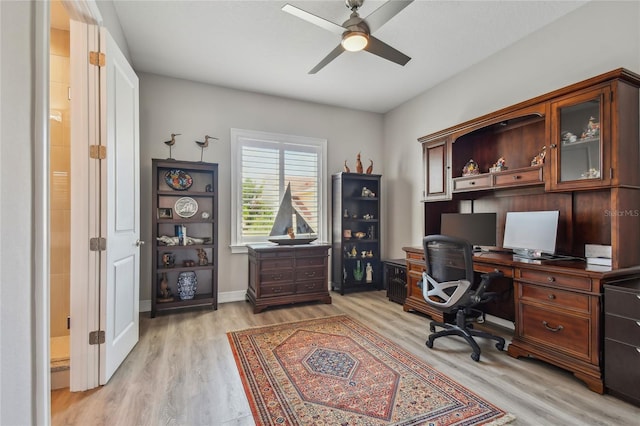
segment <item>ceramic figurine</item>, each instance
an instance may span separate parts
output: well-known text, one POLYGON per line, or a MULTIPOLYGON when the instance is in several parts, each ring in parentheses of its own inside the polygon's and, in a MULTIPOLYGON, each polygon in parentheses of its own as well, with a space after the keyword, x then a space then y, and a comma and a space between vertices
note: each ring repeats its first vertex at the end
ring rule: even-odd
POLYGON ((373 168, 373 162, 370 158, 370 164, 367 169, 366 172, 366 174, 372 174, 373 168))
POLYGON ((358 153, 356 159, 356 172, 362 174, 363 172, 363 166, 361 161, 361 157, 360 153, 358 153))
POLYGON ((350 169, 347 164, 347 160, 345 160, 344 163, 344 172, 346 173, 350 173, 350 169))
POLYGON ((531 166, 535 166, 544 164, 544 160, 546 155, 546 146, 543 146, 541 152, 535 156, 533 158, 531 162, 531 166))
POLYGON ((371 283, 373 279, 372 275, 373 273, 373 269, 370 262, 367 262, 366 271, 366 276, 365 280, 367 283, 371 283))
POLYGON ((357 281, 361 281, 364 275, 364 271, 362 267, 361 262, 362 261, 358 260, 356 262, 356 267, 353 271, 354 279, 357 281))
POLYGON ((462 175, 464 176, 468 176, 477 175, 480 173, 478 164, 472 159, 470 159, 466 164, 463 169, 462 175))
POLYGON ((204 141, 195 141, 196 144, 200 146, 201 150, 201 157, 200 162, 204 161, 203 160, 203 152, 204 148, 208 147, 209 143, 209 139, 213 139, 218 140, 218 138, 206 135, 204 141))

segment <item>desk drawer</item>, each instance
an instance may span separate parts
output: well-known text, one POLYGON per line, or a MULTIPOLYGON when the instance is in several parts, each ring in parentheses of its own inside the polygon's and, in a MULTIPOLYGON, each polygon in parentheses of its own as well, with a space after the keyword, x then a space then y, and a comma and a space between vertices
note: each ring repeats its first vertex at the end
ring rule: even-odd
POLYGON ((521 185, 543 183, 543 179, 542 168, 538 168, 531 170, 521 170, 505 171, 494 174, 494 186, 504 186, 521 185))
POLYGON ((590 362, 590 322, 589 318, 575 316, 526 304, 521 304, 522 312, 520 330, 522 337, 530 341, 536 341, 542 344, 590 362))
POLYGON ((582 312, 589 313, 590 311, 590 296, 573 292, 560 290, 550 287, 531 285, 521 283, 521 298, 533 300, 550 304, 557 306, 578 310, 582 312))
POLYGON ((272 271, 262 271, 260 274, 260 281, 262 284, 287 282, 292 282, 294 277, 293 270, 282 270, 278 271, 274 270, 272 271))
POLYGON ((322 267, 318 268, 310 268, 298 269, 295 274, 295 278, 297 282, 309 280, 315 280, 319 279, 326 278, 326 268, 322 267))
POLYGON ((632 345, 629 345, 605 338, 604 345, 605 357, 604 374, 605 384, 607 388, 614 390, 632 398, 636 405, 640 404, 640 377, 640 368, 636 367, 640 364, 640 349, 632 345))
POLYGON ((480 175, 471 177, 453 178, 453 191, 463 191, 485 189, 490 188, 492 183, 492 176, 489 174, 480 175))
POLYGON ((605 317, 605 334, 606 338, 614 339, 620 342, 632 345, 640 348, 640 320, 636 320, 607 314, 605 317))
POLYGON ((553 272, 539 271, 525 269, 521 269, 520 277, 524 280, 532 281, 537 283, 570 288, 591 291, 592 287, 591 279, 587 277, 565 275, 553 272))
POLYGON ((285 284, 280 284, 262 285, 260 288, 260 297, 269 297, 293 294, 295 290, 295 285, 292 283, 285 284))
POLYGON ((474 262, 474 268, 473 266, 474 271, 481 273, 488 273, 497 271, 502 273, 506 277, 513 278, 513 269, 509 267, 504 266, 492 265, 483 264, 474 262))
POLYGON ((606 313, 614 314, 636 320, 640 320, 640 293, 631 293, 627 291, 620 291, 607 287, 605 290, 605 303, 606 313))

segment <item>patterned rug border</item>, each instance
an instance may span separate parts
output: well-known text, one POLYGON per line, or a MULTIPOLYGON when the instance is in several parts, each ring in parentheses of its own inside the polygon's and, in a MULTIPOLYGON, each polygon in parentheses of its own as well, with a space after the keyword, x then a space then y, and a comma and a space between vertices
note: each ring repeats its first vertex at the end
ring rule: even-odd
MULTIPOLYGON (((398 344, 354 318, 345 314, 339 314, 299 320, 289 321, 266 325, 262 325, 227 331, 228 341, 233 354, 237 369, 255 422, 259 425, 277 423, 263 423, 260 415, 260 411, 256 397, 252 391, 249 378, 244 369, 241 360, 241 356, 234 337, 242 333, 266 331, 279 327, 292 327, 298 324, 311 324, 333 320, 341 322, 352 323, 388 346, 393 347, 395 351, 413 362, 424 365, 445 382, 450 383, 465 391, 470 395, 484 402, 494 410, 500 413, 498 417, 494 416, 483 423, 482 421, 469 423, 469 419, 453 423, 447 423, 450 425, 481 426, 502 426, 512 422, 517 418, 515 416, 499 408, 470 389, 437 370, 427 362, 408 351, 398 344)), ((408 423, 411 424, 425 424, 432 425, 436 423, 408 423)))

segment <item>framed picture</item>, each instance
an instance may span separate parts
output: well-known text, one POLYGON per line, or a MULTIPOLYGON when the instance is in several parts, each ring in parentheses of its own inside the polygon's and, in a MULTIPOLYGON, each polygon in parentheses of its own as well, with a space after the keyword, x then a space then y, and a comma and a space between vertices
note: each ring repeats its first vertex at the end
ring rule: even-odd
POLYGON ((173 217, 173 212, 172 208, 158 208, 157 211, 157 218, 160 219, 172 219, 173 217))

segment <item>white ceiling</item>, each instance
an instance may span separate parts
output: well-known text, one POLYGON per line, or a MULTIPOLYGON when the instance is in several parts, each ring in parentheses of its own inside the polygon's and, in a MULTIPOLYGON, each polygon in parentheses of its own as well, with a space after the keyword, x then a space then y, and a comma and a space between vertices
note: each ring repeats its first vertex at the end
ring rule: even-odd
MULTIPOLYGON (((313 76, 307 73, 339 43, 338 36, 282 11, 281 7, 288 2, 295 6, 339 24, 350 16, 343 0, 318 1, 282 0, 242 1, 135 1, 115 0, 114 5, 122 26, 135 70, 261 93, 375 112, 384 113, 579 7, 586 1, 448 1, 416 0, 378 30, 373 35, 413 58, 403 67, 366 52, 344 53, 313 76)), ((366 0, 358 12, 364 18, 385 2, 366 0)))

